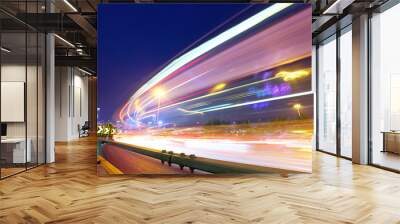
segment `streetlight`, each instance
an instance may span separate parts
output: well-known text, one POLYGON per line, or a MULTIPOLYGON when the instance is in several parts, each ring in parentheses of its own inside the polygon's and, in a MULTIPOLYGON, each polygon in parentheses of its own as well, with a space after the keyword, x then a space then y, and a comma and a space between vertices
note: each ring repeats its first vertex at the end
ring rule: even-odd
POLYGON ((153 90, 153 95, 157 98, 162 98, 164 97, 166 93, 165 90, 160 87, 158 87, 153 90))
POLYGON ((158 126, 159 115, 159 111, 161 99, 166 95, 166 92, 160 87, 158 87, 153 90, 153 95, 156 99, 157 97, 158 102, 157 111, 156 123, 158 126))
POLYGON ((296 111, 297 110, 299 117, 300 119, 301 117, 300 109, 302 108, 302 105, 298 103, 296 104, 294 104, 293 107, 296 111))

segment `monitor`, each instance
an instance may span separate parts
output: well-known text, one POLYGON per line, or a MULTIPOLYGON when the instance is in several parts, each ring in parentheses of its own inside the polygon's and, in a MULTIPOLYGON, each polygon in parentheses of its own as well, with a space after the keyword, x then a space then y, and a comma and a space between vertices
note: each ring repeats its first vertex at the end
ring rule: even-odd
POLYGON ((1 123, 1 136, 7 136, 7 124, 5 123, 1 123))

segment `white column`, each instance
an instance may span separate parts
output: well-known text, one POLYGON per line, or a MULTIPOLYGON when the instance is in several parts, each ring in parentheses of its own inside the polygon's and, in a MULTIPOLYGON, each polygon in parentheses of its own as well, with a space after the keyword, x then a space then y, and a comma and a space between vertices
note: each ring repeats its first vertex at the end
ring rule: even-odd
POLYGON ((47 34, 46 39, 46 50, 47 48, 46 57, 47 62, 46 73, 46 106, 46 138, 46 163, 51 163, 55 161, 54 135, 55 133, 55 51, 54 34, 47 34))
POLYGON ((71 83, 72 75, 72 67, 62 67, 60 66, 55 69, 55 86, 56 84, 55 93, 55 141, 67 141, 71 140, 70 131, 71 133, 71 119, 72 113, 70 104, 72 99, 71 95, 72 81, 71 83))
POLYGON ((352 53, 353 51, 352 60, 352 74, 353 72, 352 81, 352 95, 353 93, 352 107, 352 159, 354 163, 361 164, 368 164, 368 15, 365 14, 353 19, 352 28, 352 53))
MULTIPOLYGON (((50 33, 46 35, 46 163, 51 163, 55 162, 55 146, 54 142, 55 130, 55 43, 54 34, 50 33)), ((46 1, 46 12, 54 12, 54 6, 51 1, 46 1)))

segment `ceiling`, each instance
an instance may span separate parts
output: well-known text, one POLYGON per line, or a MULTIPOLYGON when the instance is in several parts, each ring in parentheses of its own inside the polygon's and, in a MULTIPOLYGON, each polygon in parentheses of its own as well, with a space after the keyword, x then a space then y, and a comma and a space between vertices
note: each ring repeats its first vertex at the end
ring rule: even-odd
MULTIPOLYGON (((99 3, 136 3, 169 2, 183 2, 176 0, 156 0, 152 1, 146 0, 47 0, 47 5, 45 0, 1 0, 0 5, 0 19, 2 28, 2 32, 7 33, 4 37, 10 39, 6 41, 14 41, 14 47, 18 49, 17 45, 23 46, 23 35, 17 33, 25 30, 27 28, 32 31, 47 32, 53 32, 57 34, 55 39, 56 49, 56 65, 65 66, 79 66, 95 73, 96 68, 97 13, 96 8, 99 3)), ((335 25, 340 20, 350 15, 350 16, 378 6, 387 0, 291 0, 287 1, 279 0, 272 1, 260 0, 249 1, 241 0, 221 1, 222 2, 252 2, 256 3, 277 2, 285 2, 308 3, 312 4, 313 10, 313 38, 314 42, 329 34, 329 28, 335 25)), ((205 0, 201 2, 216 2, 209 0, 205 0)), ((17 54, 18 50, 14 52, 17 54)))

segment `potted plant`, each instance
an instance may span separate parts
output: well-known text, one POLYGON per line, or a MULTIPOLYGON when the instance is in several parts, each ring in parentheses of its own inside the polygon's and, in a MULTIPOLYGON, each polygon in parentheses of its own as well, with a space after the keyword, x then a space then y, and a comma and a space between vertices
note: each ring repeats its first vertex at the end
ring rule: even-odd
POLYGON ((108 140, 112 139, 113 135, 115 134, 117 130, 115 126, 110 122, 106 122, 108 123, 98 125, 97 129, 97 133, 98 137, 105 138, 103 139, 108 140))

